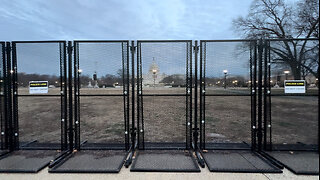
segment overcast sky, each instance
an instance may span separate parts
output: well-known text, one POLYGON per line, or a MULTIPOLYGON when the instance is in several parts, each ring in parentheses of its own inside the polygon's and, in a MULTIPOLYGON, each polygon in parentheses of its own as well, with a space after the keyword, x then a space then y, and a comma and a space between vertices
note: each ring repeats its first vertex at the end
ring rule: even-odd
MULTIPOLYGON (((83 39, 122 40, 167 39, 202 40, 209 39, 238 39, 243 37, 232 27, 232 20, 240 16, 246 16, 250 8, 251 0, 136 0, 67 0, 0 0, 0 40, 70 40, 83 39)), ((18 72, 58 74, 59 70, 59 44, 50 45, 25 45, 17 46, 18 66, 18 72), (36 63, 43 68, 36 69, 32 67, 36 63), (39 48, 45 49, 39 52, 39 48)), ((97 70, 100 76, 118 69, 110 66, 111 59, 121 62, 120 57, 102 54, 105 50, 99 50, 104 46, 99 46, 92 50, 88 49, 81 50, 80 65, 84 72, 90 74, 97 70)), ((222 48, 224 54, 210 55, 223 63, 218 69, 211 69, 212 75, 220 76, 223 69, 231 69, 235 67, 234 74, 247 74, 248 55, 241 58, 234 56, 235 47, 226 45, 225 47, 220 46, 215 46, 216 51, 222 48)), ((149 53, 143 53, 146 72, 153 58, 163 61, 170 48, 150 48, 145 47, 144 51, 149 53), (155 56, 157 50, 160 55, 155 56)), ((185 57, 177 53, 170 56, 172 62, 180 59, 184 61, 185 57)), ((159 68, 165 73, 172 73, 167 62, 159 68)), ((180 64, 175 66, 171 65, 171 69, 183 68, 180 64)), ((111 53, 116 54, 112 49, 111 53)), ((291 2, 296 0, 287 0, 291 2)), ((177 49, 173 47, 172 51, 177 49)))
POLYGON ((252 0, 143 0, 77 0, 73 1, 65 0, 1 0, 0 13, 0 40, 39 40, 64 39, 68 40, 79 39, 127 39, 131 40, 142 39, 223 39, 242 38, 232 28, 232 19, 242 15, 246 15, 250 7, 252 0))

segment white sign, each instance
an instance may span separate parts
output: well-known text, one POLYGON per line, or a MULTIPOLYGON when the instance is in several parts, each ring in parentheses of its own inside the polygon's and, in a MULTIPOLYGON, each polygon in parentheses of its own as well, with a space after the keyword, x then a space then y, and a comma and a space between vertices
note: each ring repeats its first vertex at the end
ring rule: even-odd
POLYGON ((43 94, 48 93, 48 81, 30 81, 29 84, 29 93, 32 94, 43 94))
POLYGON ((285 80, 284 84, 285 88, 285 93, 306 93, 306 89, 305 80, 285 80))

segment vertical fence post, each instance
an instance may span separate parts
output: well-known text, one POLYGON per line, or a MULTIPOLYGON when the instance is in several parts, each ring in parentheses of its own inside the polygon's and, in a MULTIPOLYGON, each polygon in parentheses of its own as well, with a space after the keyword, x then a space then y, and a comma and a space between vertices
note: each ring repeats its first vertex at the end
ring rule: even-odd
POLYGON ((126 77, 125 77, 127 74, 127 60, 124 52, 126 49, 126 54, 128 54, 129 53, 127 49, 128 48, 128 44, 125 45, 127 45, 125 49, 124 42, 121 42, 122 66, 122 80, 123 86, 122 90, 123 104, 124 124, 125 128, 124 138, 125 136, 125 150, 127 151, 129 148, 128 130, 127 129, 129 125, 129 124, 127 121, 128 115, 127 110, 127 94, 129 94, 127 86, 126 77))
POLYGON ((75 120, 74 129, 74 136, 75 143, 74 145, 77 150, 80 150, 80 145, 81 147, 80 140, 80 73, 81 73, 79 65, 79 43, 74 41, 73 46, 74 57, 73 61, 74 75, 73 79, 74 78, 73 82, 74 82, 73 86, 74 96, 74 122, 75 120))
POLYGON ((7 65, 6 69, 7 73, 6 77, 7 93, 8 106, 7 111, 8 118, 7 121, 7 141, 7 146, 9 149, 9 151, 13 151, 15 148, 14 149, 13 134, 13 122, 12 115, 13 117, 12 104, 12 84, 13 86, 12 79, 12 71, 11 66, 12 62, 11 55, 11 46, 10 42, 6 42, 6 49, 7 65))
POLYGON ((63 113, 64 111, 64 135, 64 150, 68 149, 68 132, 67 134, 68 128, 68 110, 67 103, 68 105, 67 92, 67 58, 67 54, 66 43, 64 40, 63 47, 63 73, 63 81, 64 85, 63 88, 63 92, 64 98, 63 96, 64 103, 63 101, 64 106, 63 109, 64 107, 63 113))
POLYGON ((271 123, 271 72, 270 53, 270 41, 266 40, 265 39, 263 47, 264 51, 264 93, 263 98, 264 104, 263 102, 264 108, 264 114, 263 112, 264 120, 264 134, 263 132, 264 140, 264 150, 271 150, 272 144, 271 123))
POLYGON ((268 91, 267 89, 270 82, 268 80, 267 71, 268 59, 267 43, 266 39, 263 43, 264 56, 263 61, 264 68, 263 72, 264 77, 263 90, 264 91, 263 94, 263 121, 264 119, 263 126, 264 130, 263 131, 263 149, 266 150, 267 148, 267 130, 268 126, 267 119, 267 113, 268 109, 267 102, 267 95, 268 91))
POLYGON ((194 101, 194 130, 193 134, 194 142, 194 148, 197 149, 198 147, 198 113, 198 79, 198 46, 198 42, 196 39, 194 49, 195 61, 194 59, 195 67, 194 84, 194 88, 195 88, 194 92, 195 96, 194 101))
POLYGON ((142 82, 143 82, 142 65, 142 50, 141 52, 142 47, 140 43, 139 54, 139 66, 140 80, 139 78, 140 84, 139 83, 140 88, 139 92, 140 96, 140 109, 141 113, 140 111, 141 124, 141 128, 140 132, 141 130, 142 142, 142 149, 145 149, 145 139, 144 132, 145 134, 144 121, 144 111, 143 107, 144 103, 143 98, 143 90, 142 85, 143 87, 142 82))
POLYGON ((272 150, 272 127, 271 110, 271 52, 270 41, 267 41, 268 59, 268 77, 268 100, 267 98, 268 104, 267 102, 268 108, 268 112, 267 112, 269 124, 268 123, 269 131, 269 150, 272 150))
MULTIPOLYGON (((207 43, 205 42, 201 49, 203 48, 203 54, 201 55, 203 59, 203 61, 201 63, 203 70, 202 75, 203 77, 201 81, 202 86, 202 90, 201 92, 203 96, 202 97, 202 113, 203 119, 201 119, 203 125, 202 134, 203 140, 202 138, 203 149, 206 149, 206 115, 206 51, 207 43)), ((202 53, 202 50, 201 51, 202 53)))
POLYGON ((203 124, 206 122, 204 122, 203 109, 204 108, 202 103, 203 103, 204 90, 203 87, 203 77, 202 79, 203 73, 202 75, 203 71, 203 68, 202 63, 203 59, 202 55, 203 57, 203 51, 202 53, 203 48, 203 44, 200 40, 200 68, 199 66, 200 70, 200 81, 199 79, 200 85, 200 114, 199 118, 200 124, 199 130, 200 134, 200 140, 199 138, 200 144, 200 149, 203 149, 203 124))
POLYGON ((255 52, 256 46, 256 41, 252 42, 250 42, 250 63, 249 61, 250 67, 250 91, 251 109, 251 143, 251 149, 253 150, 255 147, 255 131, 254 126, 255 128, 254 115, 254 108, 256 108, 255 106, 253 94, 253 78, 255 70, 254 65, 253 66, 254 62, 253 61, 255 57, 253 54, 255 52))
POLYGON ((124 113, 125 137, 125 150, 129 150, 130 139, 129 138, 129 124, 130 126, 129 119, 129 94, 130 96, 129 87, 129 41, 125 42, 123 42, 125 41, 121 42, 122 52, 122 71, 123 91, 124 113))
POLYGON ((3 111, 5 112, 1 112, 4 114, 4 119, 2 119, 1 126, 1 149, 7 149, 8 147, 8 135, 7 137, 8 129, 8 111, 9 107, 8 102, 8 93, 7 88, 9 87, 7 77, 7 66, 6 45, 4 41, 2 44, 2 76, 3 80, 2 84, 3 92, 3 111))
POLYGON ((131 113, 132 113, 131 132, 131 141, 133 149, 135 146, 136 131, 135 126, 135 69, 134 62, 135 48, 136 50, 135 46, 134 41, 131 41, 131 48, 130 46, 131 54, 131 60, 132 58, 131 65, 131 74, 132 72, 131 81, 131 86, 132 91, 131 96, 132 100, 132 109, 131 113))
POLYGON ((253 86, 253 88, 251 88, 251 95, 252 100, 251 102, 252 120, 251 118, 252 124, 252 145, 251 149, 254 150, 256 149, 257 143, 257 121, 256 123, 257 117, 257 68, 258 54, 257 49, 258 51, 258 42, 255 40, 253 44, 253 59, 252 66, 251 68, 253 72, 252 71, 251 87, 253 86))
POLYGON ((125 42, 126 46, 126 58, 125 56, 126 64, 125 68, 126 74, 126 91, 128 92, 125 92, 126 98, 126 112, 127 116, 126 121, 127 126, 126 129, 127 141, 127 145, 128 149, 126 150, 129 150, 130 146, 130 57, 130 46, 129 41, 127 41, 125 42))
POLYGON ((71 44, 71 49, 68 44, 68 48, 70 52, 71 50, 70 54, 74 53, 73 54, 73 62, 71 58, 71 63, 70 67, 72 68, 73 66, 73 78, 71 77, 71 81, 73 80, 73 87, 71 82, 70 91, 74 90, 73 91, 74 98, 72 102, 74 103, 73 115, 72 116, 74 119, 74 127, 73 131, 74 135, 74 145, 75 149, 80 150, 80 140, 78 139, 79 135, 78 128, 79 123, 78 118, 78 110, 79 112, 78 106, 79 102, 78 100, 79 94, 78 94, 79 70, 78 63, 77 65, 78 59, 78 43, 76 42, 73 43, 73 49, 72 46, 71 44))
POLYGON ((191 72, 191 67, 190 67, 192 63, 189 58, 190 58, 190 53, 192 57, 192 41, 191 44, 187 42, 186 45, 186 57, 187 55, 186 62, 186 122, 185 126, 186 130, 186 143, 185 145, 187 150, 190 146, 190 143, 192 143, 192 128, 190 128, 192 114, 190 105, 191 106, 192 106, 191 99, 191 89, 190 87, 192 83, 191 80, 192 79, 191 77, 192 75, 188 73, 191 72), (190 47, 191 51, 189 49, 190 47))
POLYGON ((262 147, 262 70, 263 52, 263 41, 262 38, 259 42, 258 49, 258 85, 258 130, 257 134, 258 138, 258 151, 261 151, 262 147))
POLYGON ((20 149, 19 148, 19 131, 18 112, 18 95, 17 76, 17 60, 16 47, 16 43, 12 43, 12 47, 10 48, 9 46, 9 55, 12 50, 12 61, 10 73, 11 77, 12 91, 12 98, 13 96, 12 103, 12 109, 13 107, 12 114, 13 112, 12 119, 12 130, 13 142, 14 150, 20 149))
POLYGON ((66 43, 65 41, 59 43, 60 59, 60 91, 61 111, 61 150, 66 150, 68 147, 68 142, 67 125, 68 127, 67 121, 68 117, 67 96, 67 58, 66 47, 66 43))
POLYGON ((73 51, 72 42, 70 41, 68 41, 67 51, 68 55, 68 78, 69 96, 69 150, 73 150, 73 140, 74 142, 73 135, 74 131, 73 124, 73 106, 72 89, 72 49, 73 51))
POLYGON ((140 105, 141 97, 140 80, 140 49, 140 44, 141 43, 137 42, 137 134, 138 148, 140 149, 142 148, 143 150, 143 147, 141 147, 141 143, 143 143, 141 139, 140 131, 140 124, 141 108, 141 103, 140 105))

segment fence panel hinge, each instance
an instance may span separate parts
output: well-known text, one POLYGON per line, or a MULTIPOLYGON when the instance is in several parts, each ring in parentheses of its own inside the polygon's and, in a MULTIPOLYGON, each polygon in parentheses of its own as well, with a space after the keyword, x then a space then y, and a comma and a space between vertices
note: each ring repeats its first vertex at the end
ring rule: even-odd
POLYGON ((194 52, 198 52, 199 50, 199 46, 193 46, 193 50, 194 52))
POLYGON ((13 49, 11 45, 7 46, 5 46, 5 49, 7 53, 10 53, 13 49))
POLYGON ((136 47, 137 46, 130 46, 130 51, 135 53, 136 47))
POLYGON ((67 53, 72 53, 73 50, 73 46, 67 46, 67 53))

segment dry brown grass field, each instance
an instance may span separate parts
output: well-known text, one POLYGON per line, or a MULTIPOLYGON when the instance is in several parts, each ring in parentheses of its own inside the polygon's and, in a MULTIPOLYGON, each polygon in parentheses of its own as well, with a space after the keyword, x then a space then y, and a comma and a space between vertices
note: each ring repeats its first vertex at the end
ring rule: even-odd
MULTIPOLYGON (((308 144, 313 144, 317 142, 318 114, 317 107, 318 101, 318 97, 312 96, 308 97, 272 97, 272 117, 273 143, 295 143, 300 142, 308 144)), ((251 125, 250 120, 251 116, 250 97, 246 96, 211 96, 206 98, 206 142, 240 142, 244 141, 250 143, 251 134, 250 127, 251 125)), ((82 96, 80 99, 81 104, 80 109, 81 137, 81 141, 100 143, 124 142, 124 128, 123 97, 82 96)), ((184 142, 186 130, 185 126, 186 120, 185 114, 186 98, 182 96, 178 97, 160 96, 162 97, 144 96, 144 114, 145 140, 148 142, 184 142)), ((36 140, 39 142, 60 142, 60 97, 31 97, 21 96, 18 100, 19 111, 20 141, 25 142, 36 140)), ((165 94, 182 94, 186 92, 184 88, 151 88, 144 88, 144 94, 156 93, 165 94)), ((80 94, 122 94, 122 88, 89 89, 82 88, 80 94)), ((231 93, 248 94, 249 90, 245 88, 241 89, 208 89, 206 93, 226 94, 231 93)), ((50 88, 48 94, 60 94, 59 88, 50 88)), ((19 88, 19 94, 28 94, 28 88, 19 88)))

